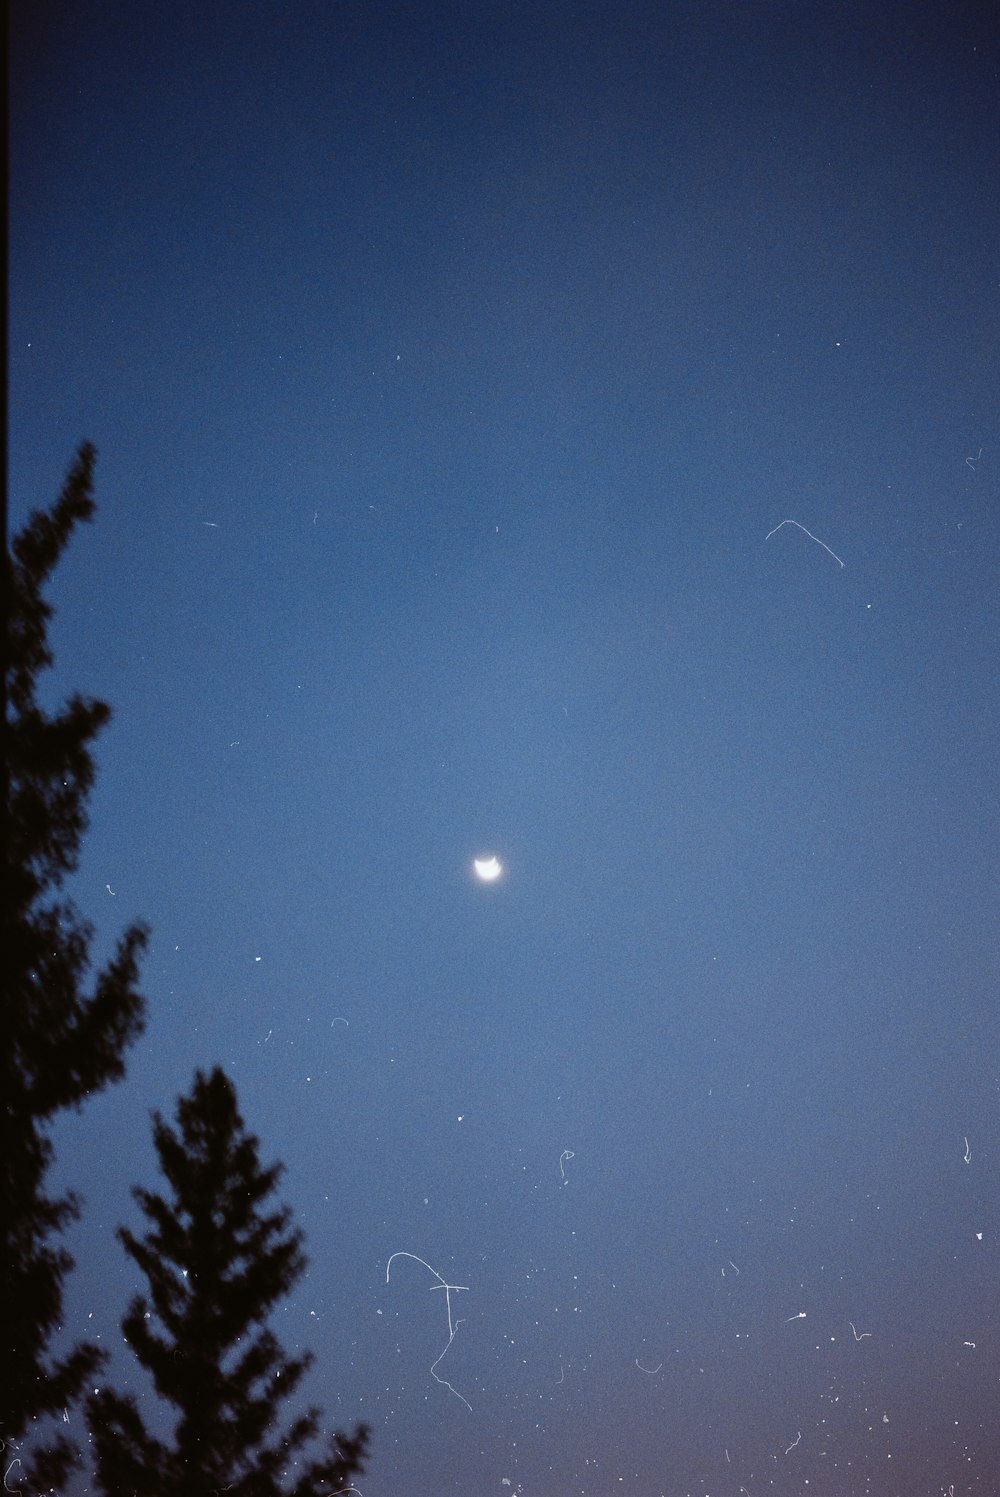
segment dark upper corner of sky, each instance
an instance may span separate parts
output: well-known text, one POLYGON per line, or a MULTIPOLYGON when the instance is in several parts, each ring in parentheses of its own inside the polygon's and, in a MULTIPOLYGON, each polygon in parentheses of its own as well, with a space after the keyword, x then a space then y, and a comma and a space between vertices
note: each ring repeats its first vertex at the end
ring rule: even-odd
MULTIPOLYGON (((500 348, 510 347, 508 305, 531 327, 588 337, 584 303, 639 352, 660 290, 663 241, 679 236, 682 294, 714 298, 734 280, 759 304, 755 256, 763 244, 779 285, 803 284, 787 247, 836 221, 841 244, 877 259, 879 240, 949 232, 958 205, 975 200, 995 158, 994 37, 974 4, 906 6, 858 0, 824 9, 786 0, 757 3, 633 0, 613 12, 595 0, 433 0, 426 4, 323 0, 159 4, 88 0, 39 6, 17 0, 12 8, 11 272, 16 308, 32 307, 35 334, 68 298, 156 341, 186 335, 219 352, 247 336, 257 350, 317 324, 338 338, 405 321, 412 307, 429 304, 446 358, 466 359, 468 315, 494 317, 500 348), (704 266, 720 271, 699 293, 704 266)), ((871 301, 857 313, 872 322, 883 283, 875 267, 871 301)), ((988 239, 987 225, 970 217, 961 233, 988 239)))
POLYGON ((262 166, 294 178, 306 162, 364 139, 359 165, 369 172, 381 147, 388 172, 426 158, 475 168, 484 150, 508 149, 525 161, 604 142, 616 167, 677 147, 697 155, 703 134, 782 129, 828 111, 850 131, 859 108, 921 128, 934 119, 943 132, 960 119, 989 128, 989 100, 996 77, 985 61, 996 32, 985 24, 986 8, 974 3, 893 5, 857 0, 824 9, 789 0, 767 0, 752 5, 632 0, 612 15, 604 4, 574 0, 434 0, 427 4, 278 0, 252 5, 230 0, 207 6, 188 0, 166 6, 125 1, 37 4, 17 0, 11 5, 13 163, 28 194, 33 170, 56 167, 83 107, 89 120, 84 151, 100 173, 103 144, 114 142, 125 178, 155 156, 157 172, 182 175, 207 158, 236 159, 263 151, 262 166))

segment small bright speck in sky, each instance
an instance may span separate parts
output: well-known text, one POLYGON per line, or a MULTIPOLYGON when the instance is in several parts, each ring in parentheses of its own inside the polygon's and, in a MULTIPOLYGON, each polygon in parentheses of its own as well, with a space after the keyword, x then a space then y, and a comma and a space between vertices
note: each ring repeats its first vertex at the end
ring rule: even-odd
POLYGON ((492 882, 499 878, 502 872, 502 864, 496 856, 476 858, 473 865, 477 877, 484 882, 492 882))

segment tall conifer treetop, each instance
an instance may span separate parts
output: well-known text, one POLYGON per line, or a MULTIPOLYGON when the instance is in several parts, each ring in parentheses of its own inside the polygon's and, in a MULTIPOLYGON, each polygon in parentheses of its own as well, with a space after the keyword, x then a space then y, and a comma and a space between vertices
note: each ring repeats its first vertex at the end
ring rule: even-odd
MULTIPOLYGON (((4 1044, 0 1046, 3 1115, 2 1216, 4 1276, 3 1354, 0 1358, 0 1434, 9 1452, 47 1416, 66 1410, 101 1363, 98 1347, 86 1342, 67 1349, 58 1361, 49 1356, 49 1343, 61 1319, 64 1282, 73 1261, 52 1239, 80 1212, 75 1194, 50 1199, 43 1188, 53 1152, 48 1132, 53 1118, 124 1075, 124 1053, 142 1030, 144 1004, 136 987, 139 959, 148 939, 145 925, 133 923, 120 938, 112 960, 89 981, 92 929, 69 899, 56 897, 66 877, 75 870, 87 821, 86 806, 95 771, 90 745, 111 717, 107 704, 75 693, 55 714, 43 710, 37 699, 38 676, 53 662, 47 631, 53 610, 42 591, 77 526, 93 517, 94 448, 84 443, 52 510, 34 513, 4 555, 7 638, 4 732, 5 885, 2 902, 4 1044)), ((60 1435, 34 1472, 37 1483, 60 1486, 72 1459, 71 1447, 60 1435)))
POLYGON ((97 1486, 108 1495, 125 1491, 159 1497, 225 1490, 248 1497, 307 1496, 341 1490, 362 1467, 367 1443, 367 1427, 358 1425, 353 1436, 330 1435, 325 1455, 307 1460, 302 1453, 319 1429, 319 1410, 309 1408, 282 1433, 275 1429, 279 1405, 294 1393, 313 1358, 307 1353, 289 1359, 264 1323, 270 1310, 298 1281, 306 1267, 301 1231, 292 1227, 289 1208, 266 1205, 283 1167, 261 1167, 257 1139, 245 1130, 232 1083, 219 1068, 196 1075, 192 1092, 177 1103, 175 1129, 154 1113, 154 1143, 169 1190, 165 1196, 138 1187, 133 1193, 150 1225, 141 1239, 123 1227, 118 1237, 147 1280, 147 1294, 134 1297, 122 1322, 123 1334, 177 1419, 170 1444, 150 1435, 134 1398, 105 1389, 88 1400, 88 1416, 97 1462, 97 1486))

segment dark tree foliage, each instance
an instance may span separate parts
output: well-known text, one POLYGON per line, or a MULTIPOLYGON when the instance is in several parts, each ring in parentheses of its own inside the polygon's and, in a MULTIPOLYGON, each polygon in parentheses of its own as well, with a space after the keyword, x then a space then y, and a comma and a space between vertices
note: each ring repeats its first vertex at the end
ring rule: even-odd
MULTIPOLYGON (((81 1342, 54 1361, 47 1352, 61 1316, 63 1285, 73 1260, 53 1239, 80 1211, 76 1195, 48 1198, 43 1185, 53 1155, 48 1130, 53 1118, 124 1075, 124 1052, 142 1030, 144 1003, 136 988, 139 958, 148 938, 144 925, 127 928, 110 963, 95 975, 89 992, 91 928, 70 901, 54 895, 77 864, 95 770, 89 747, 111 716, 107 704, 74 694, 55 715, 42 710, 35 696, 39 676, 53 662, 46 633, 53 610, 41 592, 78 523, 91 519, 94 448, 84 443, 53 509, 34 513, 4 558, 7 637, 4 730, 5 889, 1 906, 4 1038, 0 1053, 3 1094, 2 1229, 4 1236, 3 1354, 0 1358, 0 1434, 9 1453, 45 1417, 67 1408, 101 1360, 95 1345, 81 1342)), ((72 1461, 71 1447, 60 1437, 41 1463, 47 1485, 58 1485, 72 1461)))
POLYGON ((175 1130, 154 1112, 154 1141, 171 1199, 137 1187, 132 1193, 151 1225, 141 1240, 122 1227, 118 1237, 147 1280, 149 1297, 135 1296, 122 1322, 124 1336, 177 1417, 170 1445, 149 1433, 134 1398, 103 1389, 87 1405, 100 1491, 143 1497, 204 1497, 224 1490, 236 1497, 314 1497, 343 1490, 364 1467, 368 1428, 358 1424, 353 1437, 331 1434, 325 1454, 307 1460, 301 1452, 318 1435, 319 1410, 308 1409, 282 1433, 275 1428, 279 1405, 295 1391, 313 1358, 307 1353, 289 1359, 264 1323, 271 1308, 297 1283, 306 1265, 301 1232, 292 1226, 289 1208, 265 1206, 282 1172, 281 1164, 261 1168, 257 1138, 245 1131, 233 1085, 220 1068, 197 1074, 191 1093, 178 1099, 175 1130))

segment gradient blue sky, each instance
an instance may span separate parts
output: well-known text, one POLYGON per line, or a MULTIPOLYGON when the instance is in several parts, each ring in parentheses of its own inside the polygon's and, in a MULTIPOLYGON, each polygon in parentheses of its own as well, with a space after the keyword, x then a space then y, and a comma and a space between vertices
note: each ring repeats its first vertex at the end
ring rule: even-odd
POLYGON ((113 703, 76 893, 105 953, 126 920, 149 919, 148 1026, 122 1085, 58 1128, 59 1178, 84 1193, 66 1326, 114 1348, 113 1379, 154 1401, 117 1328, 136 1281, 112 1229, 138 1220, 129 1187, 156 1183, 148 1110, 170 1110, 197 1067, 224 1064, 309 1242, 310 1273, 274 1320, 285 1346, 316 1351, 309 1389, 338 1425, 374 1425, 364 1497, 803 1497, 995 1495, 998 1476, 998 708, 1000 91, 996 15, 980 3, 421 3, 13 2, 9 474, 13 525, 53 499, 81 438, 98 444, 97 515, 56 574, 52 699, 78 687, 113 703), (505 862, 497 885, 476 884, 469 862, 484 851, 505 862), (453 1285, 457 1332, 444 1360, 448 1318, 435 1274, 453 1285))

